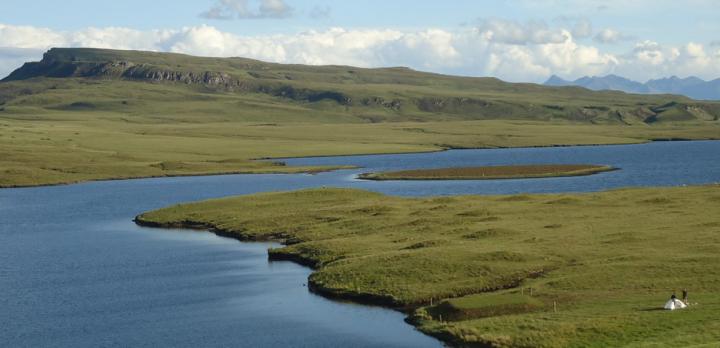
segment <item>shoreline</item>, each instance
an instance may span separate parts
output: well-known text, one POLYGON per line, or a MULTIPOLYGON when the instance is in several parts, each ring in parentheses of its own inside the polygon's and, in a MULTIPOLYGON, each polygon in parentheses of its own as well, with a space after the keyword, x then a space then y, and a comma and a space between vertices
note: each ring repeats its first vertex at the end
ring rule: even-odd
MULTIPOLYGON (((557 144, 532 146, 502 147, 447 147, 433 151, 414 151, 406 152, 374 153, 335 155, 302 156, 292 157, 278 157, 256 158, 250 160, 261 161, 291 159, 343 157, 356 156, 404 155, 405 154, 425 154, 441 152, 453 150, 477 150, 512 149, 554 148, 596 146, 624 146, 648 144, 655 142, 686 142, 709 141, 720 141, 720 137, 716 138, 691 139, 685 138, 658 138, 641 140, 637 142, 629 143, 585 144, 557 144)), ((173 174, 163 175, 137 176, 100 178, 53 183, 18 185, 4 185, 0 184, 0 190, 9 189, 61 186, 80 184, 93 182, 146 179, 159 178, 217 176, 228 175, 278 174, 276 175, 291 174, 314 174, 339 170, 354 169, 360 168, 356 166, 345 167, 339 166, 335 168, 314 171, 294 172, 282 172, 274 171, 260 172, 236 171, 204 173, 173 174)))
POLYGON ((153 179, 166 178, 199 177, 212 176, 235 175, 286 175, 303 174, 314 175, 320 173, 342 170, 358 169, 361 167, 353 166, 328 166, 328 168, 323 168, 315 170, 310 170, 294 172, 271 171, 263 172, 234 171, 228 172, 194 173, 141 176, 102 178, 53 183, 30 185, 0 185, 0 190, 5 189, 33 188, 40 187, 48 187, 74 185, 95 182, 131 180, 153 179))
POLYGON ((616 143, 595 143, 573 144, 559 144, 520 146, 467 147, 447 146, 442 146, 437 150, 421 151, 399 152, 375 153, 363 153, 339 155, 322 155, 278 157, 268 157, 252 158, 251 160, 261 161, 318 158, 347 157, 356 156, 369 156, 392 155, 415 154, 426 154, 442 152, 453 150, 490 150, 513 149, 557 148, 574 147, 599 146, 612 146, 639 145, 657 142, 685 142, 708 141, 720 141, 720 137, 714 138, 700 138, 696 139, 688 138, 679 138, 672 137, 668 138, 658 138, 640 139, 636 142, 616 143))
MULTIPOLYGON (((312 293, 332 301, 360 305, 378 307, 399 312, 405 316, 404 322, 418 332, 438 340, 444 347, 453 347, 460 343, 453 335, 423 331, 418 327, 422 323, 413 315, 416 310, 429 304, 421 303, 404 306, 389 298, 360 293, 342 292, 333 291, 315 284, 308 275, 307 284, 307 289, 312 293)), ((132 219, 136 225, 146 228, 171 229, 183 229, 211 233, 219 237, 236 240, 241 243, 270 242, 278 243, 284 246, 288 245, 287 240, 283 238, 272 238, 260 239, 218 228, 210 224, 187 220, 179 223, 164 224, 142 220, 141 214, 132 219)), ((293 262, 301 266, 309 268, 314 273, 318 268, 317 262, 292 254, 285 254, 273 253, 271 249, 267 249, 267 261, 282 261, 293 262)), ((486 292, 498 291, 504 289, 491 289, 486 292)), ((520 286, 518 281, 514 286, 520 286)))
MULTIPOLYGON (((596 166, 578 170, 572 170, 554 173, 552 172, 533 174, 504 175, 500 174, 496 175, 465 175, 467 176, 449 174, 434 176, 412 176, 412 174, 419 173, 424 173, 436 171, 447 171, 456 169, 461 170, 465 169, 470 170, 478 170, 492 168, 494 166, 483 167, 421 169, 385 172, 379 172, 363 173, 357 176, 358 180, 381 181, 425 181, 458 180, 500 180, 523 179, 532 179, 555 178, 568 177, 587 176, 620 170, 620 168, 604 165, 602 166, 596 166)), ((523 166, 514 166, 495 166, 498 167, 504 167, 508 169, 512 169, 512 167, 531 167, 536 165, 523 166)), ((537 165, 538 167, 544 165, 537 165)))
POLYGON ((649 139, 636 142, 620 143, 602 143, 580 144, 555 144, 545 145, 523 146, 505 146, 483 147, 472 147, 442 146, 439 150, 399 152, 363 153, 354 154, 334 155, 301 156, 281 157, 264 157, 251 159, 259 161, 282 160, 317 158, 347 157, 358 156, 371 156, 392 155, 415 154, 429 154, 455 150, 490 150, 513 149, 553 148, 574 147, 597 146, 611 146, 638 145, 656 142, 681 141, 720 141, 720 136, 716 139, 694 139, 672 140, 661 140, 649 139))
MULTIPOLYGON (((219 228, 211 224, 188 220, 177 223, 163 224, 141 219, 142 214, 133 218, 133 222, 140 227, 166 229, 182 229, 213 233, 217 236, 235 240, 243 243, 264 242, 272 242, 287 246, 293 243, 288 243, 286 238, 279 236, 258 239, 236 232, 219 228)), ((396 310, 408 315, 415 309, 424 304, 418 304, 410 306, 403 306, 399 304, 391 298, 359 293, 340 293, 321 286, 308 279, 307 287, 310 291, 326 298, 342 302, 348 302, 365 305, 376 306, 396 310)), ((268 261, 286 261, 293 262, 302 266, 307 267, 314 271, 318 269, 319 265, 313 260, 294 254, 273 253, 273 249, 268 249, 267 254, 268 261)))
MULTIPOLYGON (((417 309, 432 304, 433 299, 439 302, 445 299, 474 294, 486 293, 517 288, 526 280, 541 277, 558 269, 552 265, 534 268, 532 272, 515 281, 502 284, 498 284, 499 288, 484 288, 476 292, 431 298, 429 303, 424 298, 419 303, 406 301, 401 305, 393 300, 393 296, 373 295, 343 287, 336 289, 326 288, 315 282, 313 276, 317 270, 323 270, 322 259, 302 254, 275 252, 281 248, 269 248, 267 255, 269 261, 291 261, 310 268, 313 272, 308 276, 307 287, 313 293, 329 299, 366 305, 377 306, 402 312, 405 316, 405 322, 424 334, 437 339, 449 346, 464 346, 465 342, 443 329, 436 329, 426 324, 435 320, 415 315, 417 309)), ((203 222, 194 218, 181 220, 156 220, 151 216, 144 217, 145 213, 135 216, 133 221, 140 226, 154 228, 176 228, 198 230, 211 232, 218 236, 234 239, 243 242, 257 242, 266 241, 277 242, 285 246, 303 242, 293 238, 293 234, 285 234, 274 229, 266 231, 265 234, 257 234, 245 229, 240 225, 233 227, 218 228, 218 222, 213 220, 207 220, 203 222)), ((645 195, 651 198, 641 201, 650 204, 667 204, 663 202, 657 203, 651 199, 657 199, 657 195, 645 195)), ((556 194, 538 194, 542 196, 551 196, 556 194)), ((543 200, 536 204, 543 204, 549 203, 543 200)), ((613 194, 611 189, 607 194, 613 194)))
MULTIPOLYGON (((405 317, 403 321, 417 331, 423 334, 438 340, 445 346, 450 347, 453 340, 452 336, 436 335, 420 330, 417 324, 419 324, 413 314, 415 310, 428 304, 420 303, 412 305, 400 305, 391 298, 359 293, 343 292, 337 292, 314 283, 308 275, 307 284, 307 289, 312 293, 332 301, 368 306, 378 307, 403 313, 405 317)), ((139 214, 132 220, 139 227, 163 229, 183 229, 211 233, 219 237, 236 240, 241 243, 270 242, 278 243, 283 246, 288 246, 287 239, 274 237, 261 239, 254 238, 238 233, 218 228, 211 224, 188 220, 178 223, 164 224, 143 220, 139 214)), ((272 253, 274 249, 267 249, 267 261, 282 261, 293 262, 309 269, 314 272, 319 268, 318 264, 313 260, 293 254, 272 253)))

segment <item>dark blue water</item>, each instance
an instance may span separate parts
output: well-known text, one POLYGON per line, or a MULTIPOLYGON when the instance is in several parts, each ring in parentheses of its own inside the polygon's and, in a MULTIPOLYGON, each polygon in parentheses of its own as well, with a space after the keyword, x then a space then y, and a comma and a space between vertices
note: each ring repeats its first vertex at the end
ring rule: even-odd
POLYGON ((294 188, 318 184, 316 176, 233 176, 99 182, 67 186, 0 190, 0 347, 155 347, 160 346, 183 347, 341 347, 438 347, 438 342, 417 332, 403 321, 403 314, 380 308, 336 303, 309 293, 304 285, 310 270, 290 262, 268 262, 266 250, 271 244, 242 243, 203 232, 138 228, 131 220, 139 212, 179 202, 249 192, 294 188))
POLYGON ((720 182, 720 141, 700 141, 696 142, 659 142, 635 145, 561 147, 549 148, 527 148, 480 150, 456 150, 434 153, 412 154, 306 158, 288 159, 284 161, 292 165, 320 165, 337 164, 363 166, 360 170, 342 171, 328 175, 328 185, 339 185, 371 190, 397 195, 420 195, 491 194, 567 192, 580 192, 597 191, 625 187, 650 186, 674 186, 720 182), (379 182, 353 179, 358 173, 404 169, 499 165, 510 165, 515 164, 588 164, 609 165, 622 169, 590 176, 535 179, 492 180, 484 181, 391 181, 379 182))
POLYGON ((720 182, 720 142, 677 142, 623 146, 453 151, 425 154, 292 159, 291 164, 355 164, 367 168, 314 175, 238 175, 97 182, 66 186, 0 190, 0 345, 14 347, 176 346, 180 347, 259 346, 328 347, 420 347, 441 345, 404 323, 401 312, 330 301, 309 293, 304 285, 310 270, 290 262, 267 262, 266 244, 241 243, 202 232, 138 228, 131 221, 136 214, 175 203, 245 193, 286 190, 319 186, 349 186, 405 195, 587 191, 630 186, 664 186, 720 182), (623 170, 584 177, 490 181, 387 182, 358 181, 353 178, 359 172, 392 169, 524 163, 586 163, 615 165, 623 170))

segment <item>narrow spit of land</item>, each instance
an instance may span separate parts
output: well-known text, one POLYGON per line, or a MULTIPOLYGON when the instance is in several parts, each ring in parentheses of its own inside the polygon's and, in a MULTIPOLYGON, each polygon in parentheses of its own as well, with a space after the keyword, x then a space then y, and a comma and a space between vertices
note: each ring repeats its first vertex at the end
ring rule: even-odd
POLYGON ((540 178, 574 176, 582 176, 615 170, 618 169, 610 166, 600 165, 572 164, 546 164, 542 165, 521 165, 499 166, 423 169, 397 171, 372 173, 364 173, 358 176, 361 179, 372 180, 480 180, 503 179, 540 178))
POLYGON ((269 251, 270 259, 293 260, 315 268, 307 283, 312 290, 327 296, 406 309, 410 314, 409 321, 421 330, 455 346, 512 347, 609 347, 650 345, 660 347, 697 346, 720 341, 720 296, 717 291, 720 286, 720 216, 708 212, 720 211, 720 184, 692 187, 628 189, 594 193, 404 198, 351 189, 318 189, 240 196, 174 206, 143 214, 135 220, 144 226, 200 228, 242 240, 279 240, 287 246, 269 251), (671 313, 662 311, 662 306, 673 291, 691 289, 691 308, 671 313))

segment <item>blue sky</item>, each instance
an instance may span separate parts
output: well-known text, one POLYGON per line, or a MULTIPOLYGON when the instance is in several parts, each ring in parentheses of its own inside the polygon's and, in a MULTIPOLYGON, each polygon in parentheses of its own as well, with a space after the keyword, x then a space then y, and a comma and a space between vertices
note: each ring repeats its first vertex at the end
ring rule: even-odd
POLYGON ((720 2, 716 0, 657 1, 605 0, 511 0, 489 1, 450 0, 442 1, 373 0, 357 1, 292 0, 96 1, 33 1, 3 0, 0 6, 0 75, 4 75, 23 59, 37 59, 42 51, 52 46, 91 46, 126 49, 143 49, 215 56, 244 56, 280 62, 315 64, 343 64, 368 66, 403 65, 422 70, 476 76, 495 76, 509 80, 538 82, 553 74, 574 78, 587 74, 619 73, 640 80, 669 75, 698 75, 706 79, 720 77, 720 2))

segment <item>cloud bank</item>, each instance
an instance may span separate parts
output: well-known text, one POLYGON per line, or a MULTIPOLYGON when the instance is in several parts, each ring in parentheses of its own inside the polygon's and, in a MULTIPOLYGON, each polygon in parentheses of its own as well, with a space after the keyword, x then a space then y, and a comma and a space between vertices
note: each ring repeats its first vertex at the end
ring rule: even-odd
MULTIPOLYGON (((687 76, 694 75, 708 79, 720 77, 720 46, 691 42, 678 46, 664 46, 652 41, 640 41, 628 52, 621 54, 610 53, 590 44, 585 44, 576 35, 589 37, 589 30, 585 24, 568 29, 551 27, 542 22, 522 23, 496 19, 481 22, 475 26, 456 30, 428 29, 410 31, 390 29, 352 29, 335 28, 319 31, 312 30, 293 34, 258 36, 244 36, 221 31, 214 27, 205 25, 175 29, 143 31, 120 27, 90 28, 77 31, 63 32, 37 27, 0 24, 0 75, 5 76, 24 61, 39 60, 43 51, 51 47, 88 47, 161 51, 219 57, 240 56, 274 62, 320 65, 328 64, 349 65, 364 67, 407 66, 419 70, 473 76, 493 76, 510 81, 541 82, 552 74, 558 74, 566 78, 614 73, 638 80, 643 80, 671 75, 687 76)), ((600 32, 603 41, 612 41, 614 33, 600 32)))

